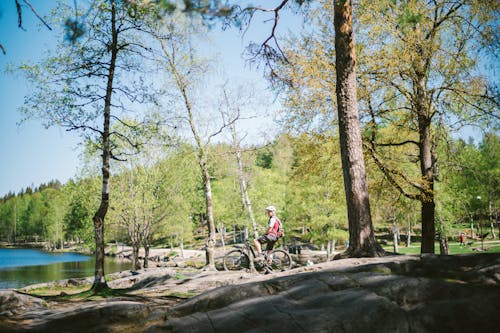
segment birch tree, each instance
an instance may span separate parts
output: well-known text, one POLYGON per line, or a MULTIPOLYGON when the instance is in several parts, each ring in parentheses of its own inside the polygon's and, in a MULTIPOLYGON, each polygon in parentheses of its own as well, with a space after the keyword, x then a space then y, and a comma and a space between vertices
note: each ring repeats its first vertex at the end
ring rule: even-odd
POLYGON ((214 110, 209 110, 200 106, 197 101, 204 97, 198 89, 201 82, 207 83, 210 68, 208 62, 200 57, 193 46, 194 39, 189 41, 188 38, 198 37, 195 24, 191 24, 181 15, 172 15, 167 17, 168 21, 162 22, 163 29, 163 35, 157 38, 161 48, 160 55, 160 60, 175 89, 175 93, 179 100, 182 114, 181 119, 187 126, 193 138, 202 179, 205 199, 205 215, 208 231, 208 236, 206 240, 206 269, 215 271, 215 260, 216 230, 213 211, 213 200, 210 168, 209 151, 212 140, 234 121, 234 119, 226 119, 223 113, 218 113, 221 117, 219 123, 214 125, 211 129, 204 126, 202 122, 211 123, 214 119, 214 110), (200 116, 204 115, 209 117, 204 119, 200 116))
MULTIPOLYGON (((146 37, 144 20, 148 14, 145 10, 126 2, 111 0, 91 1, 86 9, 80 6, 81 11, 76 13, 78 25, 78 35, 75 35, 76 30, 67 30, 66 40, 61 42, 44 61, 36 65, 26 64, 20 67, 33 85, 32 90, 26 98, 22 112, 28 117, 38 117, 44 120, 46 126, 58 125, 70 131, 78 131, 86 142, 95 142, 96 151, 101 157, 101 199, 99 207, 93 216, 96 263, 92 289, 96 292, 107 287, 104 269, 104 225, 110 202, 110 159, 123 160, 124 158, 116 148, 119 141, 135 146, 141 145, 132 138, 112 130, 113 123, 120 123, 125 126, 134 127, 121 119, 122 115, 133 114, 138 103, 146 104, 152 101, 150 84, 145 90, 144 61, 145 48, 143 42, 146 37)), ((75 9, 61 4, 55 17, 61 20, 73 16, 75 9)), ((64 22, 58 21, 59 25, 64 26, 64 22)))

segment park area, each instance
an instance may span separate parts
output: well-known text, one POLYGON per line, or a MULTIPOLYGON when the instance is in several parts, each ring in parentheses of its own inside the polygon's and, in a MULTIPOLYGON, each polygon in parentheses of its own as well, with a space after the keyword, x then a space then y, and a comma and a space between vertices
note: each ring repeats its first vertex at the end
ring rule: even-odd
POLYGON ((291 0, 222 1, 218 0, 4 0, 0 2, 0 30, 7 32, 0 39, 0 142, 0 284, 0 332, 348 332, 497 332, 500 327, 500 113, 498 62, 500 10, 499 1, 291 0))

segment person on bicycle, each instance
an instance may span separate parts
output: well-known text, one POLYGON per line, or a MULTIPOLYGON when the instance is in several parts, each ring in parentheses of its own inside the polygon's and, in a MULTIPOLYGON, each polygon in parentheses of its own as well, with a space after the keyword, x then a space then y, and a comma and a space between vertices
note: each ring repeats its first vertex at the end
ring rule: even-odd
POLYGON ((281 222, 276 215, 276 208, 273 206, 266 207, 266 211, 269 217, 268 227, 266 233, 260 237, 254 240, 254 245, 256 249, 258 254, 260 254, 262 250, 261 249, 261 244, 267 244, 266 249, 268 255, 272 251, 273 247, 276 242, 278 238, 278 230, 280 226, 281 222))

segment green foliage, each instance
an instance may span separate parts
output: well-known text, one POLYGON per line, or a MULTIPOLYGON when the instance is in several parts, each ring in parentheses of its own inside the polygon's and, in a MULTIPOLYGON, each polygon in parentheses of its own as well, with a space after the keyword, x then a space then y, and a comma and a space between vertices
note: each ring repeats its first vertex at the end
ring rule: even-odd
POLYGON ((175 3, 169 0, 160 0, 158 3, 158 5, 162 11, 166 14, 170 14, 174 12, 177 7, 175 3))
MULTIPOLYGON (((364 126, 363 137, 368 144, 378 143, 377 152, 387 169, 399 171, 393 175, 407 196, 415 196, 422 181, 419 163, 418 134, 419 116, 414 107, 423 97, 431 123, 430 130, 439 173, 435 187, 438 232, 449 235, 469 220, 486 222, 498 214, 500 181, 499 136, 491 132, 477 145, 449 138, 454 121, 467 122, 498 112, 498 101, 490 96, 490 81, 478 71, 482 58, 475 48, 495 44, 494 33, 499 5, 492 2, 359 1, 357 15, 360 112, 364 126), (438 25, 432 21, 435 13, 441 14, 460 4, 455 13, 438 25), (425 95, 415 96, 415 85, 423 75, 425 95), (469 22, 478 24, 472 30, 469 22)), ((301 36, 291 37, 284 50, 290 62, 278 64, 277 70, 283 79, 286 126, 296 130, 296 136, 283 135, 262 148, 244 153, 249 194, 259 223, 263 229, 267 217, 262 209, 271 204, 275 205, 289 235, 320 244, 333 239, 341 242, 347 238, 347 220, 338 139, 333 124, 335 120, 335 57, 332 21, 332 2, 325 2, 312 12, 314 27, 301 36), (305 235, 292 233, 304 229, 305 235)), ((121 48, 112 111, 112 147, 115 158, 128 160, 111 180, 116 192, 111 195, 110 224, 105 236, 129 242, 130 224, 122 222, 134 216, 137 230, 155 221, 149 237, 157 243, 172 239, 174 244, 194 242, 194 230, 206 222, 202 184, 196 147, 186 142, 158 152, 152 147, 173 144, 171 133, 158 133, 155 125, 165 121, 156 115, 130 112, 145 109, 146 103, 155 107, 157 92, 147 79, 152 75, 140 54, 148 49, 148 38, 139 32, 120 36, 121 48)), ((109 62, 110 28, 105 16, 109 14, 109 1, 98 1, 87 15, 69 18, 73 8, 62 6, 54 17, 64 25, 71 45, 64 43, 40 64, 22 64, 20 68, 34 84, 23 110, 25 117, 41 117, 47 126, 60 125, 70 129, 83 129, 87 157, 96 162, 103 141, 99 134, 105 83, 96 83, 105 73, 109 62)), ((92 217, 98 206, 100 186, 96 175, 100 168, 85 162, 86 172, 79 181, 44 187, 23 189, 18 195, 8 194, 0 203, 0 236, 3 241, 44 239, 56 244, 68 239, 92 244, 93 234, 92 217)), ((122 23, 156 29, 158 16, 171 15, 161 23, 169 34, 175 55, 186 75, 189 87, 202 86, 205 61, 188 55, 194 42, 173 27, 189 27, 188 20, 179 16, 181 11, 200 14, 205 17, 234 19, 235 8, 219 1, 137 1, 118 2, 122 23)), ((229 146, 220 143, 206 145, 213 192, 215 223, 244 225, 249 222, 243 210, 236 170, 229 146)), ((392 188, 392 184, 371 159, 367 164, 370 195, 375 225, 380 228, 416 222, 415 206, 392 188)), ((172 109, 180 108, 181 93, 172 93, 172 109)), ((201 102, 201 114, 207 110, 201 102)), ((300 6, 307 1, 293 1, 300 6)))
POLYGON ((65 236, 67 240, 81 241, 89 247, 93 248, 94 242, 93 225, 92 218, 94 213, 98 206, 98 199, 96 195, 99 184, 99 180, 96 178, 82 180, 76 183, 71 181, 66 185, 64 191, 68 201, 68 208, 64 216, 65 230, 65 236))
POLYGON ((77 19, 70 18, 66 19, 64 26, 65 28, 65 38, 68 42, 73 43, 74 43, 81 37, 85 34, 86 30, 86 29, 83 23, 77 19))
MULTIPOLYGON (((288 237, 295 237, 320 245, 332 240, 342 243, 348 238, 347 220, 337 137, 315 134, 293 137, 283 137, 268 147, 275 163, 269 168, 258 167, 255 163, 258 153, 252 150, 245 152, 243 157, 249 167, 246 171, 249 184, 249 192, 260 228, 264 231, 267 218, 263 208, 270 204, 278 206, 278 215, 282 220, 288 237), (299 232, 304 227, 305 235, 299 232)), ((157 243, 172 239, 176 245, 182 242, 194 245, 194 230, 201 225, 204 209, 203 195, 195 151, 192 146, 184 144, 163 154, 145 159, 148 163, 134 169, 125 168, 112 179, 117 193, 111 200, 115 211, 110 212, 110 222, 106 232, 108 239, 127 241, 127 226, 118 223, 116 212, 120 206, 134 204, 142 210, 154 203, 158 222, 153 229, 152 241, 157 243), (134 178, 133 187, 119 185, 128 183, 134 178), (135 201, 134 196, 138 198, 152 201, 135 201)), ((456 237, 459 231, 464 231, 472 218, 475 223, 482 222, 484 228, 489 227, 488 220, 498 214, 500 173, 499 136, 490 132, 477 144, 451 139, 438 147, 443 158, 440 162, 440 181, 436 183, 436 215, 438 231, 448 237, 456 237)), ((98 192, 100 181, 94 177, 52 186, 26 189, 19 195, 9 195, 0 201, 0 240, 13 242, 15 223, 17 241, 33 241, 36 233, 39 241, 49 241, 57 247, 62 238, 66 241, 80 241, 91 247, 93 243, 93 230, 92 217, 99 203, 98 192)), ((228 152, 229 146, 217 145, 212 148, 214 176, 213 180, 214 212, 216 224, 223 222, 229 229, 234 224, 241 226, 250 223, 242 208, 234 161, 228 152)), ((376 229, 391 229, 394 218, 402 234, 410 221, 413 229, 417 223, 417 210, 411 201, 400 196, 381 178, 371 177, 370 192, 376 229)), ((372 171, 376 166, 368 165, 372 171)))
POLYGON ((265 147, 267 148, 259 149, 257 152, 256 160, 255 161, 255 165, 261 168, 270 169, 271 169, 273 161, 273 156, 272 152, 269 148, 265 147))
POLYGON ((465 143, 462 139, 440 148, 447 151, 447 159, 443 161, 442 174, 443 172, 441 191, 443 198, 440 203, 443 210, 453 217, 454 222, 473 221, 484 223, 498 215, 500 204, 500 162, 500 141, 499 136, 493 133, 487 133, 477 147, 473 142, 465 143))
POLYGON ((338 137, 323 135, 304 135, 293 140, 294 157, 295 161, 291 173, 289 185, 288 205, 289 225, 296 228, 306 225, 309 232, 307 236, 311 241, 323 243, 332 240, 342 241, 346 239, 347 220, 340 158, 338 137))
POLYGON ((397 20, 398 23, 403 29, 414 28, 415 26, 423 21, 423 14, 416 11, 407 4, 405 4, 403 13, 401 13, 397 20))

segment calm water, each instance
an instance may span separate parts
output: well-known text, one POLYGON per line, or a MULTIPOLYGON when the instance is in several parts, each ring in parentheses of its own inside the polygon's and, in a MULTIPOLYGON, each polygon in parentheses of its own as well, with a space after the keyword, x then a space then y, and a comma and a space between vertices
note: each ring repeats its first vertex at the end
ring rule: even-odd
MULTIPOLYGON (((0 289, 19 288, 32 284, 59 280, 64 279, 94 276, 95 262, 94 256, 88 256, 75 253, 50 253, 35 249, 4 249, 0 248, 0 289)), ((107 257, 105 259, 105 274, 131 269, 129 262, 122 263, 107 257)))

